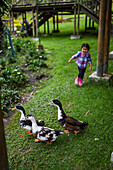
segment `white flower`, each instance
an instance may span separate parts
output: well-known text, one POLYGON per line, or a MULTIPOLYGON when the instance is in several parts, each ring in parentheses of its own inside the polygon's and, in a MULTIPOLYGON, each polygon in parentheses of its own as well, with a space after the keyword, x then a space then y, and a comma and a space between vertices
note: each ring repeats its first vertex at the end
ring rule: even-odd
POLYGON ((0 53, 2 53, 2 50, 0 50, 0 53))
POLYGON ((96 138, 95 137, 95 141, 100 139, 96 138))
POLYGON ((42 58, 42 56, 39 56, 39 58, 42 58))
POLYGON ((20 72, 16 73, 19 74, 20 74, 20 72))
POLYGON ((11 49, 11 47, 8 47, 8 49, 11 49))
POLYGON ((36 50, 39 51, 39 49, 36 50))

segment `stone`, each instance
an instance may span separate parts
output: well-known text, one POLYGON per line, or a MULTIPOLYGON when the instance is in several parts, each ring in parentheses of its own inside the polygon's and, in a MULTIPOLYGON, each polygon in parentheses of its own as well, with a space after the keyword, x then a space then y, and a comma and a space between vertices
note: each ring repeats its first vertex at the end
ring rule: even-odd
POLYGON ((109 59, 112 60, 113 60, 113 52, 112 50, 109 54, 109 59))
POLYGON ((80 35, 76 36, 75 35, 71 35, 70 38, 71 39, 80 39, 81 38, 80 35))
POLYGON ((105 81, 107 82, 111 79, 113 79, 113 73, 102 74, 104 75, 102 77, 98 77, 97 74, 96 70, 95 72, 90 75, 89 77, 89 81, 96 81, 94 82, 105 81))

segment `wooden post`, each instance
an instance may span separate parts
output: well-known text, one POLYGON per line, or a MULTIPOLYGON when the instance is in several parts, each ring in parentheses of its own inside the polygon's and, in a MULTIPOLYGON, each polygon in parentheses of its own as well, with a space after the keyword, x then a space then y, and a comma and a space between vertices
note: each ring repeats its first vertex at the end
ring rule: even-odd
POLYGON ((14 23, 13 12, 12 13, 12 23, 13 33, 14 31, 14 23))
POLYGON ((89 29, 91 29, 91 19, 89 17, 89 29))
POLYGON ((59 29, 58 28, 59 24, 58 26, 58 12, 57 15, 57 33, 59 29))
MULTIPOLYGON (((3 170, 9 170, 8 160, 7 151, 5 137, 4 126, 3 121, 3 117, 1 109, 1 94, 0 96, 0 169, 3 170)), ((1 93, 1 86, 0 88, 0 95, 1 93)))
POLYGON ((80 20, 79 22, 80 18, 79 16, 80 12, 80 6, 79 1, 81 0, 78 0, 78 19, 77 32, 77 37, 79 34, 79 26, 80 20))
POLYGON ((109 53, 109 49, 110 35, 111 21, 111 14, 112 0, 108 0, 107 5, 106 17, 105 30, 105 42, 104 47, 105 45, 104 52, 104 62, 103 73, 106 73, 107 75, 108 71, 108 63, 109 53))
POLYGON ((87 16, 86 14, 85 21, 85 34, 87 31, 87 16))
POLYGON ((11 31, 11 12, 9 12, 9 18, 10 22, 9 20, 10 26, 10 33, 11 31))
POLYGON ((32 16, 33 20, 32 24, 33 28, 33 36, 35 36, 35 30, 34 17, 34 11, 32 9, 32 16))
POLYGON ((49 20, 47 20, 47 25, 48 35, 49 33, 49 20))
POLYGON ((38 27, 37 14, 37 10, 35 11, 36 13, 36 37, 38 37, 38 27))
POLYGON ((97 76, 101 77, 102 75, 103 77, 103 71, 104 55, 104 44, 105 30, 105 26, 106 14, 106 10, 107 0, 101 0, 100 3, 100 12, 99 21, 99 25, 98 40, 98 44, 97 59, 97 76))
POLYGON ((94 21, 92 21, 92 27, 94 30, 94 21))
POLYGON ((76 31, 76 6, 74 9, 74 27, 73 34, 75 37, 76 31))
POLYGON ((53 33, 55 30, 55 14, 53 17, 53 33))
POLYGON ((44 34, 46 34, 46 25, 44 21, 44 34))

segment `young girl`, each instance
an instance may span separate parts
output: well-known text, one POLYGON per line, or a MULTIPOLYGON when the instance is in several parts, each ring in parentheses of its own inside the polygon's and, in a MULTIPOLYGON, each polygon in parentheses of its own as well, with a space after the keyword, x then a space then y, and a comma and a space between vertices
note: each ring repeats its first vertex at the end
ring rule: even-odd
POLYGON ((68 62, 70 63, 72 60, 77 58, 76 63, 78 65, 78 69, 79 73, 76 79, 75 80, 75 84, 81 86, 83 85, 82 82, 84 75, 87 65, 88 62, 90 65, 90 70, 92 70, 92 65, 91 56, 89 52, 88 52, 90 48, 89 44, 85 43, 81 45, 81 47, 82 51, 78 51, 78 53, 72 56, 70 60, 68 62))

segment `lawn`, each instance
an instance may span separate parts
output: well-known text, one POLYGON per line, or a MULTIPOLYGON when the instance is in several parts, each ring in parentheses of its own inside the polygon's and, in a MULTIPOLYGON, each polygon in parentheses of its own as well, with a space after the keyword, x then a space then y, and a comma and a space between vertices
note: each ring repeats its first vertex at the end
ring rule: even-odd
MULTIPOLYGON (((46 71, 50 76, 49 80, 42 80, 42 88, 37 88, 35 95, 32 99, 23 106, 26 110, 26 114, 32 114, 36 119, 40 119, 45 121, 45 126, 59 130, 64 130, 59 124, 57 118, 57 108, 49 105, 52 100, 56 98, 61 101, 64 110, 68 115, 73 117, 82 121, 88 122, 89 124, 88 128, 81 133, 76 136, 72 133, 63 135, 58 137, 55 142, 52 143, 52 145, 48 145, 44 142, 36 143, 34 141, 34 137, 26 134, 24 129, 20 128, 19 123, 20 115, 19 111, 13 116, 12 121, 6 128, 6 139, 8 154, 9 166, 11 170, 15 169, 30 170, 40 170, 44 169, 48 170, 52 169, 71 170, 75 169, 80 170, 89 169, 112 169, 113 167, 110 161, 111 153, 113 150, 113 128, 113 87, 109 85, 109 83, 102 82, 100 83, 92 83, 88 81, 88 76, 96 70, 97 58, 97 52, 98 42, 97 31, 90 30, 87 34, 83 34, 83 30, 81 27, 81 39, 71 40, 70 36, 73 32, 73 26, 72 22, 66 22, 64 23, 60 23, 59 27, 60 31, 59 33, 53 33, 52 35, 45 37, 41 36, 41 42, 46 50, 50 52, 47 57, 48 58, 47 62, 50 68, 53 68, 46 71), (85 42, 89 43, 92 60, 93 69, 89 72, 89 65, 88 65, 83 82, 84 85, 81 87, 76 86, 74 83, 75 78, 78 74, 78 70, 74 60, 70 64, 68 61, 72 55, 81 50, 81 44, 85 42)), ((113 72, 113 61, 109 61, 109 72, 113 72)), ((111 38, 110 43, 110 51, 113 50, 113 38, 111 38)), ((41 33, 43 33, 43 29, 41 29, 41 33)))

